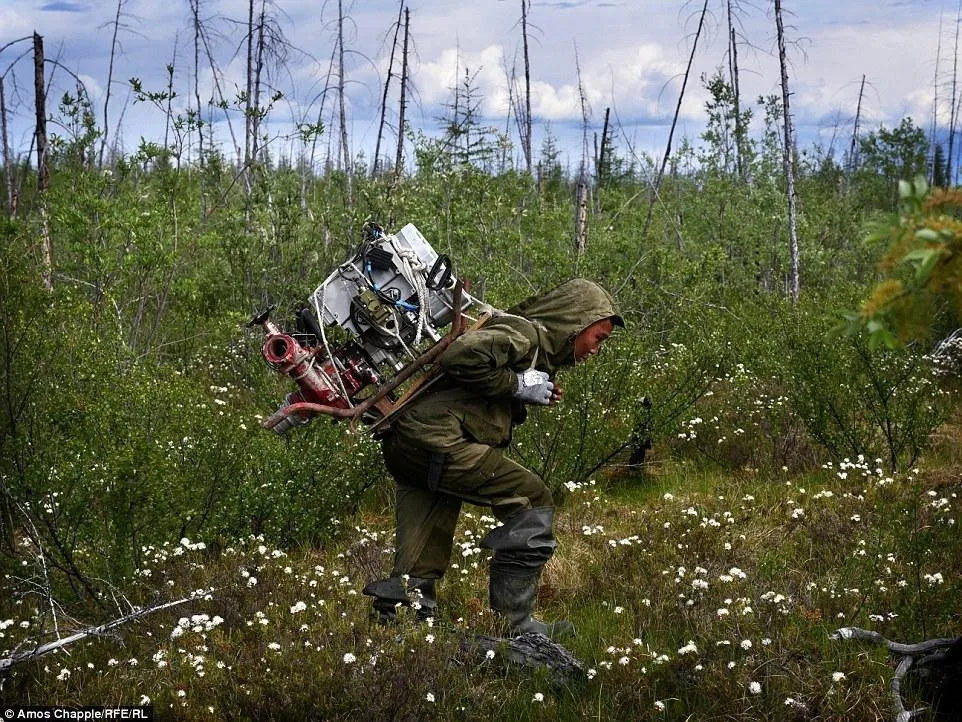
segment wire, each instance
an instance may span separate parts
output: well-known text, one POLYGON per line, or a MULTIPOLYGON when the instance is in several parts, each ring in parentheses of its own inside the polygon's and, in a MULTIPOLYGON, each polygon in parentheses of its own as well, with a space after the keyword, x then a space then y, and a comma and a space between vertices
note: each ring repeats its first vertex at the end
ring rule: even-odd
POLYGON ((354 406, 344 384, 339 371, 336 359, 329 346, 324 329, 324 316, 321 310, 322 307, 326 308, 324 301, 326 295, 327 285, 326 283, 321 286, 320 302, 316 293, 312 297, 318 317, 323 346, 328 357, 331 361, 335 372, 334 375, 345 400, 352 409, 354 406))

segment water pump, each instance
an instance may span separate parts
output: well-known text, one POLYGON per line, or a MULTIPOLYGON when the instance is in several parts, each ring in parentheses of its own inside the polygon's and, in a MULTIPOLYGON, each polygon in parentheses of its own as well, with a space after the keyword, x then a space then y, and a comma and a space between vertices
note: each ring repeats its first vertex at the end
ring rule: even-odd
POLYGON ((269 319, 273 306, 252 318, 249 325, 262 325, 265 334, 262 353, 268 364, 297 385, 263 426, 281 434, 319 414, 348 419, 383 428, 388 418, 430 383, 432 372, 423 373, 399 398, 394 392, 408 379, 433 364, 447 346, 464 330, 465 312, 478 304, 454 275, 450 257, 438 254, 412 223, 391 235, 375 224, 367 224, 362 243, 351 258, 337 267, 295 313, 295 332, 287 333, 269 319), (450 325, 446 336, 440 331, 450 325))

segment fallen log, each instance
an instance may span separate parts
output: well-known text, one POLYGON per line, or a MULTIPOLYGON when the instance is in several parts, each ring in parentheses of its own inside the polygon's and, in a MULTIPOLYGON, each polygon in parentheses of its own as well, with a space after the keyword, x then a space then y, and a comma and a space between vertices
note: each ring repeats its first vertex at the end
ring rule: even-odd
POLYGON ((830 639, 839 640, 859 639, 885 646, 891 654, 900 657, 890 685, 896 722, 908 722, 926 712, 930 707, 924 706, 908 710, 904 705, 902 684, 911 672, 920 696, 928 702, 937 719, 952 720, 962 719, 962 637, 933 639, 914 644, 903 644, 889 640, 877 632, 856 627, 842 627, 832 634, 830 639))
POLYGON ((529 667, 544 667, 551 670, 556 683, 565 685, 586 677, 582 663, 569 650, 540 633, 530 632, 512 638, 504 638, 485 635, 478 635, 471 639, 462 639, 462 648, 473 649, 483 652, 491 651, 505 655, 512 663, 529 667))

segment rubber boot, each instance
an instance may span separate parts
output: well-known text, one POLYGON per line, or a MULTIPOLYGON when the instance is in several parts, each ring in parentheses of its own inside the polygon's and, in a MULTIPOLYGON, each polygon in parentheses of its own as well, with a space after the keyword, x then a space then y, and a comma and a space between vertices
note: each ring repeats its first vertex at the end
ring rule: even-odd
POLYGON ((547 623, 532 616, 540 578, 540 570, 524 574, 507 571, 502 567, 492 566, 490 578, 490 607, 502 616, 507 624, 507 636, 517 636, 531 632, 542 634, 550 639, 554 639, 571 635, 574 631, 573 625, 566 621, 547 623))
POLYGON ((402 606, 412 606, 416 608, 415 621, 422 622, 435 617, 437 604, 435 586, 437 580, 414 577, 409 577, 406 582, 398 576, 372 582, 365 586, 361 593, 373 597, 372 618, 383 626, 397 621, 397 609, 402 606))
POLYGON ((528 632, 538 632, 550 638, 574 632, 569 622, 549 624, 531 617, 542 571, 557 545, 552 532, 554 507, 537 507, 522 511, 506 519, 503 525, 492 530, 482 541, 482 545, 494 551, 490 569, 490 603, 493 610, 501 614, 507 624, 509 634, 515 636, 528 632))

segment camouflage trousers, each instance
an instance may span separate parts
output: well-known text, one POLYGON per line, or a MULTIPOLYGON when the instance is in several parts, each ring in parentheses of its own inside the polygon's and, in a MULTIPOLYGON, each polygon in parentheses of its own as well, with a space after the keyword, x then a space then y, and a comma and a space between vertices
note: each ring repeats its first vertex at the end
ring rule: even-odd
POLYGON ((396 551, 392 577, 408 576, 438 580, 449 566, 455 529, 463 501, 490 508, 494 516, 502 521, 526 509, 554 506, 551 493, 539 476, 504 456, 502 449, 465 441, 446 448, 443 455, 419 447, 397 433, 384 440, 383 453, 386 465, 396 482, 396 551))

